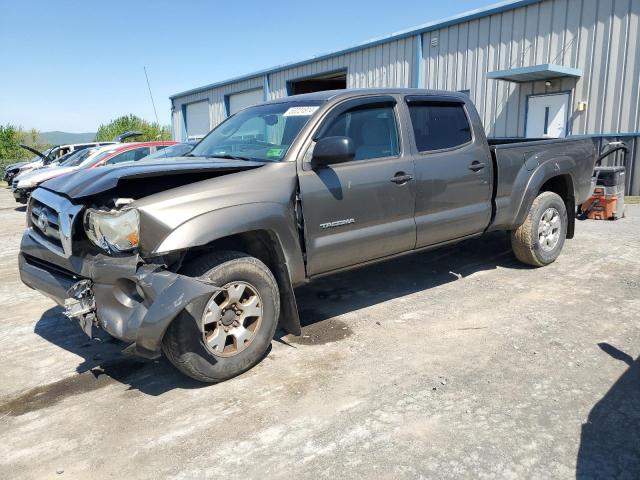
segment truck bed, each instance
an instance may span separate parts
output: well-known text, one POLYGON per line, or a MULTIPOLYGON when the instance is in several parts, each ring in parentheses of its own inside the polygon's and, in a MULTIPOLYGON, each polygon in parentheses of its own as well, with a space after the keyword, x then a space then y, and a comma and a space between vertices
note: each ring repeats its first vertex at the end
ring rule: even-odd
POLYGON ((596 148, 590 139, 575 138, 549 139, 501 138, 488 140, 494 166, 494 184, 495 214, 491 229, 510 229, 523 220, 522 205, 527 204, 528 196, 537 194, 529 186, 537 183, 544 184, 544 178, 561 175, 571 189, 576 205, 585 200, 590 195, 591 179, 596 158, 596 148))

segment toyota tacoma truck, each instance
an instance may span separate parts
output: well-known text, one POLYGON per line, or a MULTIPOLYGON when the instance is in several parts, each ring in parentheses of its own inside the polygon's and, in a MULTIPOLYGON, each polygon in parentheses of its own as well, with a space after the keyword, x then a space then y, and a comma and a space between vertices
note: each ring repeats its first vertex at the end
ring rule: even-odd
POLYGON ((413 252, 432 249, 498 230, 509 231, 516 258, 538 268, 554 261, 574 231, 575 206, 590 196, 596 152, 590 139, 505 139, 488 141, 476 110, 467 96, 452 92, 405 89, 360 89, 318 92, 271 101, 241 110, 216 127, 186 156, 77 172, 46 182, 33 192, 27 208, 27 227, 22 239, 19 263, 22 282, 52 298, 90 335, 98 327, 128 344, 125 350, 152 359, 163 353, 182 373, 204 382, 219 382, 244 372, 263 359, 278 326, 293 335, 302 333, 293 289, 315 278, 413 252))

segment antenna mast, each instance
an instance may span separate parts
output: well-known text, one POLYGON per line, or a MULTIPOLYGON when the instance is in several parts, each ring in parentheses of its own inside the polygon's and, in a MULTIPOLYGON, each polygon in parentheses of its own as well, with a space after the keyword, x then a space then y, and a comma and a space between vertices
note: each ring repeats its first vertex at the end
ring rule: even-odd
POLYGON ((146 69, 146 66, 143 66, 144 71, 148 88, 150 97, 154 112, 156 120, 157 125, 160 127, 160 125, 154 100, 151 89, 148 76, 146 69))

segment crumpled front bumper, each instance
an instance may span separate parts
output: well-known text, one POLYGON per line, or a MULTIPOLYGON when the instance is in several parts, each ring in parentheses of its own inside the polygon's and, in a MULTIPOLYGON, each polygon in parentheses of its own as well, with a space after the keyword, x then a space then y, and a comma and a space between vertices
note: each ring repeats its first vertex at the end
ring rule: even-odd
MULTIPOLYGON (((96 324, 114 337, 133 344, 131 348, 138 355, 153 358, 159 355, 163 336, 171 321, 183 310, 190 312, 192 303, 201 298, 207 298, 220 289, 203 281, 168 271, 163 266, 146 264, 136 255, 124 257, 113 257, 102 255, 63 258, 41 245, 27 230, 23 236, 19 258, 19 268, 22 281, 28 286, 41 292, 63 306, 71 297, 70 291, 79 281, 91 280, 90 294, 95 305, 95 312, 88 313, 94 315, 96 324)), ((86 322, 86 317, 78 318, 83 326, 86 322)))

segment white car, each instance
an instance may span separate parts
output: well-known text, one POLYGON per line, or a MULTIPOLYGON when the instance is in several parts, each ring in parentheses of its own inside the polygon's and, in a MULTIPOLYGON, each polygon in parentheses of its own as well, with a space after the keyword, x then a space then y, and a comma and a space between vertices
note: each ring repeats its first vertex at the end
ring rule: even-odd
POLYGON ((89 148, 119 144, 125 139, 142 135, 142 132, 136 131, 130 131, 116 137, 111 141, 104 141, 61 145, 50 148, 44 152, 40 152, 32 147, 22 144, 19 146, 37 155, 34 159, 26 162, 20 162, 12 164, 6 166, 3 179, 11 186, 17 176, 39 168, 43 168, 56 167, 68 159, 74 153, 89 148))
POLYGON ((18 203, 26 203, 32 191, 43 182, 50 179, 79 169, 82 165, 91 160, 104 151, 112 148, 114 144, 110 143, 109 145, 93 148, 85 148, 63 158, 63 161, 52 166, 32 169, 18 175, 13 178, 11 186, 14 197, 18 203))
POLYGON ((85 168, 94 168, 102 166, 131 161, 137 161, 164 148, 175 144, 175 142, 163 141, 154 141, 150 142, 137 142, 110 144, 103 147, 91 149, 85 149, 65 158, 63 162, 56 166, 34 170, 14 178, 11 186, 14 197, 18 203, 26 204, 33 190, 46 181, 85 168))
POLYGON ((31 161, 9 165, 5 170, 5 180, 11 185, 14 179, 18 176, 37 169, 55 167, 69 158, 75 153, 89 148, 116 144, 119 142, 110 141, 108 142, 94 142, 75 144, 62 145, 50 148, 44 152, 40 152, 26 145, 20 146, 34 153, 39 157, 31 161))

